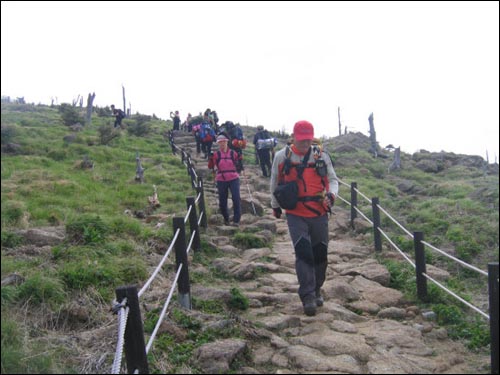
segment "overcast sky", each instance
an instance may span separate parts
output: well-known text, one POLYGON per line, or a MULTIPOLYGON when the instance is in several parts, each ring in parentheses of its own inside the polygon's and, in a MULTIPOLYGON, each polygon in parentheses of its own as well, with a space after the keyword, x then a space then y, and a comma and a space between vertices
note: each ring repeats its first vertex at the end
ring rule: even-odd
POLYGON ((317 135, 338 136, 338 106, 343 128, 368 135, 368 116, 373 112, 377 139, 381 147, 391 144, 410 154, 420 149, 487 156, 492 163, 499 154, 499 2, 215 2, 43 2, 1 1, 1 95, 15 97, 24 96, 27 102, 50 104, 52 98, 69 103, 82 94, 85 103, 89 92, 96 92, 95 106, 122 105, 122 84, 133 113, 154 114, 166 120, 172 110, 179 110, 182 118, 209 108, 216 110, 221 119, 291 132, 296 121, 306 119, 313 123, 317 135))

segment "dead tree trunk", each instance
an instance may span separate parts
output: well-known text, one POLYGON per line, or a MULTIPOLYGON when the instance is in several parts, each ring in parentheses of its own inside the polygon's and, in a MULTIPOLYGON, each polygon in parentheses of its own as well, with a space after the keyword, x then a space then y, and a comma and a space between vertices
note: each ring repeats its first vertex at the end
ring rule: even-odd
POLYGON ((338 107, 338 120, 339 132, 339 136, 343 135, 342 134, 341 127, 340 112, 340 107, 338 107))
POLYGON ((125 89, 124 86, 122 84, 122 88, 123 102, 123 112, 126 114, 127 113, 126 106, 125 89))
POLYGON ((394 155, 394 159, 389 168, 389 171, 402 168, 401 167, 400 151, 400 147, 399 147, 395 149, 394 155))
POLYGON ((136 173, 135 180, 141 182, 139 183, 143 183, 144 181, 144 170, 146 170, 142 167, 139 155, 139 153, 136 153, 136 173))
POLYGON ((92 94, 89 93, 87 101, 86 124, 90 126, 91 124, 91 119, 93 107, 93 101, 95 97, 95 92, 92 94))
POLYGON ((377 148, 378 150, 376 139, 376 135, 374 127, 373 118, 373 113, 371 113, 368 119, 369 120, 370 130, 370 137, 371 145, 370 152, 375 156, 373 157, 377 157, 377 148))

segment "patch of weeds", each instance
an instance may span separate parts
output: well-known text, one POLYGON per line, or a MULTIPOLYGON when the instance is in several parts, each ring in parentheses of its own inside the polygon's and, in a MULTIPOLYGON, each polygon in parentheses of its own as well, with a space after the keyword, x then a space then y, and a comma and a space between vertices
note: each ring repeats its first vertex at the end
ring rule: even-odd
POLYGON ((11 303, 15 301, 17 297, 17 292, 15 287, 10 285, 6 285, 8 286, 2 286, 1 289, 1 305, 3 306, 11 303))
POLYGON ((204 300, 194 297, 192 299, 192 305, 193 309, 199 310, 205 313, 212 314, 216 314, 224 312, 224 306, 220 301, 214 300, 204 300))
POLYGON ((58 279, 48 277, 38 273, 29 277, 18 287, 17 296, 20 300, 28 302, 35 305, 39 305, 43 303, 46 303, 54 307, 63 303, 66 299, 66 294, 62 282, 58 279))
POLYGON ((233 242, 235 246, 244 249, 268 247, 268 243, 262 238, 251 233, 242 233, 240 232, 235 234, 233 238, 233 242))
POLYGON ((8 225, 14 225, 20 222, 24 215, 26 211, 26 207, 25 203, 17 201, 2 201, 2 207, 1 212, 2 224, 4 223, 8 225))
POLYGON ((108 226, 105 224, 99 216, 89 215, 83 215, 66 225, 66 233, 70 242, 77 244, 96 244, 104 242, 106 236, 109 230, 108 226))
POLYGON ((230 289, 231 297, 228 302, 228 305, 232 308, 234 308, 240 310, 247 310, 249 306, 249 301, 247 297, 243 295, 241 291, 237 288, 234 287, 230 289))
POLYGON ((22 244, 23 242, 23 237, 20 236, 13 232, 1 231, 1 246, 3 247, 14 248, 22 244))
POLYGON ((185 313, 178 309, 173 309, 172 315, 175 322, 180 326, 184 328, 189 329, 199 330, 201 327, 201 323, 197 320, 196 319, 185 314, 185 313))
POLYGON ((437 323, 446 327, 449 337, 455 340, 466 340, 466 346, 471 350, 476 350, 488 346, 490 343, 490 334, 489 327, 480 317, 476 316, 474 320, 468 320, 468 316, 458 307, 454 305, 437 304, 432 307, 437 316, 437 323))
MULTIPOLYGON (((157 308, 146 312, 145 316, 144 317, 144 332, 150 334, 152 333, 158 321, 159 317, 160 310, 161 309, 157 308)), ((157 342, 155 342, 155 346, 158 346, 157 342)))

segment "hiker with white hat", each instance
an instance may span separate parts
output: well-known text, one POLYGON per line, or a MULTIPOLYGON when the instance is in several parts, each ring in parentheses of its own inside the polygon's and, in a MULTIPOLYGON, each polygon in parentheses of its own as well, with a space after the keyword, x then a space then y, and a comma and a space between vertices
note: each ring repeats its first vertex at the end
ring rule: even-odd
POLYGON ((230 225, 228 207, 227 203, 230 190, 233 206, 233 226, 239 226, 241 215, 240 190, 240 180, 239 176, 240 166, 239 154, 228 148, 228 139, 223 133, 217 137, 216 141, 220 149, 212 155, 207 166, 211 169, 215 169, 216 174, 215 178, 219 197, 219 207, 224 220, 224 225, 230 225))

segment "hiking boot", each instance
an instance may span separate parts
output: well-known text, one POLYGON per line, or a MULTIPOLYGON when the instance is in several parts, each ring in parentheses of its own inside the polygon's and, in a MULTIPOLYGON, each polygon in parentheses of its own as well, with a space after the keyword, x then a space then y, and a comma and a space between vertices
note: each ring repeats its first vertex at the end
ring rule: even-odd
POLYGON ((234 227, 239 227, 240 224, 236 222, 234 222, 230 225, 234 227))
POLYGON ((315 296, 311 295, 309 295, 305 297, 303 302, 304 312, 307 316, 312 316, 316 315, 316 300, 315 296))
POLYGON ((317 290, 316 293, 316 305, 319 307, 323 306, 324 302, 324 299, 322 295, 320 290, 317 290))
POLYGON ((229 226, 230 224, 229 220, 224 220, 224 225, 229 226))

